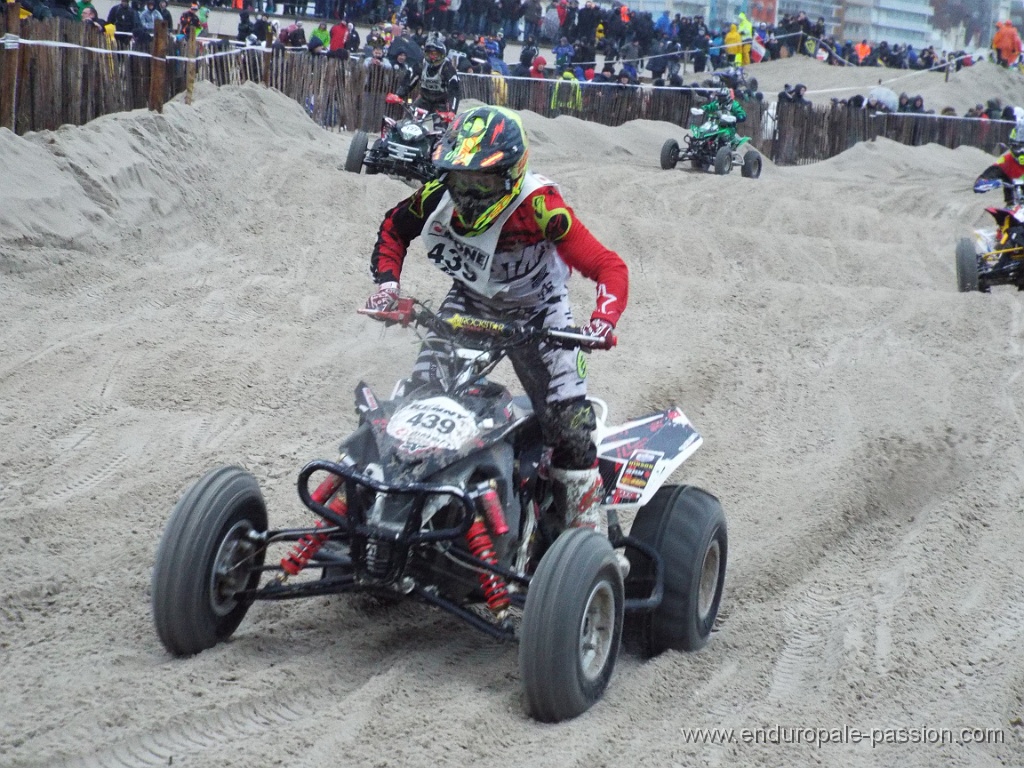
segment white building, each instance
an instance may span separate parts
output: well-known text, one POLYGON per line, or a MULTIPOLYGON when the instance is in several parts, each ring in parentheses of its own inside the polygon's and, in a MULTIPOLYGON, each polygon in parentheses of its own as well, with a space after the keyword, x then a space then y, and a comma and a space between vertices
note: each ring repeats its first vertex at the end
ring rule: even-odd
POLYGON ((910 44, 917 48, 927 46, 937 42, 937 34, 930 24, 933 13, 929 0, 845 0, 841 11, 842 17, 841 25, 835 32, 837 39, 859 41, 865 39, 874 44, 884 40, 892 44, 910 44))

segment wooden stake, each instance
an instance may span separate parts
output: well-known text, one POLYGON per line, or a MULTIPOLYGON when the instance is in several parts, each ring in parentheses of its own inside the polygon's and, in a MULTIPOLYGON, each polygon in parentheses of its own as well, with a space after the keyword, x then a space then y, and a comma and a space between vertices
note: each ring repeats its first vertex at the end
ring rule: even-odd
MULTIPOLYGON (((8 48, 6 43, 0 51, 0 114, 0 127, 15 130, 15 121, 17 98, 17 75, 19 67, 19 47, 8 48)), ((20 34, 20 3, 6 3, 5 8, 5 25, 6 33, 17 38, 20 34)))
POLYGON ((148 103, 148 108, 162 114, 166 89, 165 82, 168 35, 166 22, 162 19, 157 19, 155 23, 152 50, 152 58, 150 62, 150 89, 148 103))

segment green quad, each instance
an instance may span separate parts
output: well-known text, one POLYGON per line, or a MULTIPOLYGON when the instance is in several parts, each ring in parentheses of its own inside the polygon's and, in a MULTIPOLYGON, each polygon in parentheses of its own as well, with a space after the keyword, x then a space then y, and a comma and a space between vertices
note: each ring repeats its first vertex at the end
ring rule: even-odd
POLYGON ((714 103, 710 103, 703 108, 693 107, 690 112, 694 119, 689 135, 684 138, 685 146, 681 148, 675 139, 668 139, 662 147, 660 159, 661 167, 666 170, 674 168, 680 160, 689 161, 693 169, 703 171, 713 168, 717 175, 727 175, 735 165, 740 165, 742 177, 755 178, 760 176, 762 165, 762 156, 750 146, 744 154, 740 149, 750 141, 749 137, 739 136, 736 131, 736 118, 715 108, 714 103))

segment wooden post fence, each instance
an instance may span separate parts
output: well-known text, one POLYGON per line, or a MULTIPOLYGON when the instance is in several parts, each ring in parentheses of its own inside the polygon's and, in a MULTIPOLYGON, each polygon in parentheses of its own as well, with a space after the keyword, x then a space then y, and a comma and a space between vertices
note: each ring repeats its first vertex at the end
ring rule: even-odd
POLYGON ((166 22, 162 19, 157 19, 155 23, 152 50, 152 58, 150 62, 150 86, 148 104, 148 109, 162 113, 166 90, 166 62, 168 35, 166 22))
POLYGON ((0 127, 15 130, 17 107, 17 75, 19 67, 19 49, 17 39, 20 33, 20 3, 5 3, 5 26, 6 32, 3 49, 0 49, 0 127))

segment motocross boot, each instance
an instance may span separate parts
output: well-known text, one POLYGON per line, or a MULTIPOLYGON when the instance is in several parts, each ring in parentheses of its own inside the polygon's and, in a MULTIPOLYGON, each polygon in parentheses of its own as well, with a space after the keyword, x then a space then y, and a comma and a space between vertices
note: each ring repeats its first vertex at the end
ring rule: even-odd
MULTIPOLYGON (((564 513, 566 528, 581 527, 594 529, 604 537, 608 537, 608 517, 601 504, 604 494, 603 482, 597 467, 580 470, 570 470, 553 467, 549 470, 553 486, 555 506, 564 513)), ((622 550, 615 551, 623 581, 629 573, 630 564, 622 550)))

